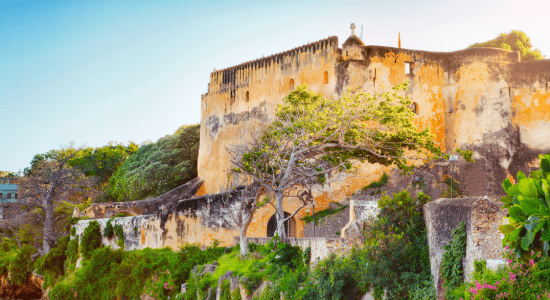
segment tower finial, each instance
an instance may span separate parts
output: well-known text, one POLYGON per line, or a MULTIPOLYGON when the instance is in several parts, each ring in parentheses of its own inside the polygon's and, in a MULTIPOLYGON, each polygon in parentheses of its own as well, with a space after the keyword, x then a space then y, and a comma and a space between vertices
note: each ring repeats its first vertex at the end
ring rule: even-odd
POLYGON ((355 35, 355 31, 356 27, 354 23, 352 23, 350 27, 351 31, 351 35, 353 36, 355 35))
POLYGON ((401 45, 400 32, 398 34, 398 48, 401 49, 401 45))

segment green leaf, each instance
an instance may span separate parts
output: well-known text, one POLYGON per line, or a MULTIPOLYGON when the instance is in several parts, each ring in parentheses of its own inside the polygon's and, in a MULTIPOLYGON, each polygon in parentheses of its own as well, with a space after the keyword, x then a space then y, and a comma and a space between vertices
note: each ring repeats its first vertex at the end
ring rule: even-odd
POLYGON ((514 226, 510 224, 507 224, 499 226, 500 233, 501 232, 506 235, 509 235, 512 231, 516 229, 515 226, 514 226))
POLYGON ((520 227, 515 229, 507 235, 508 241, 513 242, 517 240, 518 240, 520 234, 522 229, 523 229, 523 226, 520 227))
POLYGON ((529 246, 531 245, 534 239, 534 234, 533 232, 528 230, 526 234, 522 237, 521 242, 521 248, 527 251, 531 248, 529 246))
POLYGON ((550 241, 550 221, 547 219, 544 224, 542 231, 541 239, 545 242, 546 242, 550 241))
POLYGON ((540 166, 543 171, 548 173, 549 171, 550 173, 550 159, 543 157, 541 160, 540 166))
POLYGON ((518 222, 524 221, 527 220, 527 216, 522 209, 522 208, 516 205, 515 205, 509 208, 509 214, 511 218, 518 222))
POLYGON ((533 181, 535 180, 528 178, 526 178, 519 181, 519 190, 522 196, 529 198, 538 198, 538 190, 536 186, 533 181))
MULTIPOLYGON (((527 230, 536 233, 535 228, 537 228, 539 225, 540 218, 540 217, 531 215, 529 218, 525 223, 525 225, 524 225, 527 230)), ((542 222, 540 222, 540 223, 544 223, 542 222)))
POLYGON ((503 197, 502 197, 500 201, 506 204, 513 204, 513 197, 511 196, 505 196, 503 197))
POLYGON ((507 192, 507 191, 512 185, 512 184, 509 179, 510 178, 506 178, 503 182, 502 185, 505 192, 507 192))
POLYGON ((525 198, 522 200, 520 200, 520 206, 522 210, 525 214, 529 215, 541 214, 540 208, 541 204, 541 200, 534 198, 525 198))
POLYGON ((517 184, 515 184, 508 188, 508 191, 507 189, 506 193, 511 196, 515 196, 519 194, 520 193, 519 188, 517 184))
POLYGON ((520 170, 517 173, 517 181, 519 184, 520 180, 525 179, 527 178, 524 173, 520 170))

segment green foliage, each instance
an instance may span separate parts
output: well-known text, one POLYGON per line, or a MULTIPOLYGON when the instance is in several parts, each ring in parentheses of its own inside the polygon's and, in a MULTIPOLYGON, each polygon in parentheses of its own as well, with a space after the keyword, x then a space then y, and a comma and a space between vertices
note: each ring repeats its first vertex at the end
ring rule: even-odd
POLYGON ((127 145, 120 143, 112 143, 112 142, 105 146, 96 148, 89 147, 80 150, 76 157, 70 160, 69 164, 82 170, 86 176, 92 176, 98 179, 100 185, 105 185, 114 172, 115 172, 126 159, 138 151, 139 145, 131 142, 127 145))
POLYGON ((124 233, 122 225, 118 224, 114 226, 114 232, 117 237, 117 244, 120 248, 124 248, 124 233))
POLYGON ((71 235, 71 236, 76 237, 76 227, 72 227, 70 231, 71 235))
POLYGON ((549 207, 550 201, 550 154, 540 155, 540 170, 532 171, 527 178, 521 171, 517 171, 517 184, 512 184, 508 178, 504 180, 503 187, 508 196, 500 198, 504 204, 501 209, 508 208, 509 218, 510 224, 502 225, 498 228, 502 233, 506 235, 503 241, 503 246, 507 246, 511 248, 521 260, 525 262, 541 254, 544 260, 547 258, 550 251, 550 211, 549 207))
POLYGON ((129 157, 109 179, 109 193, 118 201, 128 201, 140 199, 144 199, 149 196, 156 196, 164 193, 192 179, 197 177, 197 165, 200 131, 200 125, 181 126, 173 135, 168 135, 153 143, 142 146, 135 154, 129 157))
POLYGON ((369 222, 365 231, 366 235, 366 243, 363 249, 359 250, 355 256, 356 265, 365 267, 357 271, 358 284, 364 293, 372 286, 376 297, 381 298, 385 288, 388 293, 388 299, 407 299, 411 290, 419 293, 424 291, 428 293, 431 289, 429 284, 423 284, 432 280, 430 269, 429 250, 427 240, 427 234, 422 212, 422 206, 431 199, 421 192, 416 199, 410 197, 406 190, 397 194, 392 198, 385 196, 380 199, 378 204, 380 211, 378 219, 369 222))
POLYGON ((309 245, 303 252, 303 259, 304 265, 309 266, 311 258, 311 248, 309 245))
MULTIPOLYGON (((325 217, 333 215, 339 213, 350 206, 346 205, 343 205, 339 203, 335 202, 330 202, 340 206, 336 209, 329 208, 316 212, 315 215, 315 225, 318 225, 325 217)), ((313 221, 313 215, 309 215, 309 213, 307 213, 302 219, 305 223, 306 224, 307 224, 313 221)))
POLYGON ((464 222, 461 222, 456 228, 451 231, 453 238, 448 245, 443 246, 444 252, 440 266, 441 278, 445 281, 443 286, 447 288, 445 294, 449 298, 453 291, 453 290, 462 284, 464 279, 464 274, 462 261, 466 253, 466 231, 464 222))
POLYGON ((91 221, 84 231, 82 238, 81 245, 81 252, 84 258, 90 258, 91 252, 92 251, 100 247, 102 238, 101 237, 100 224, 96 221, 91 221))
POLYGON ((9 265, 9 271, 11 275, 11 279, 13 283, 19 284, 23 284, 27 282, 27 278, 33 270, 33 263, 30 257, 37 251, 32 246, 28 245, 24 245, 18 250, 16 255, 9 265))
POLYGON ((111 238, 114 234, 114 230, 112 224, 112 220, 115 218, 110 218, 107 222, 105 227, 103 231, 103 236, 108 237, 106 238, 111 238))
POLYGON ((65 265, 65 261, 67 258, 66 254, 69 242, 70 236, 64 236, 59 239, 56 247, 51 249, 49 253, 45 256, 37 259, 34 265, 37 273, 44 276, 45 287, 54 285, 57 278, 65 273, 64 269, 65 265))
POLYGON ((76 263, 76 262, 78 258, 79 240, 78 238, 74 238, 68 242, 66 253, 66 256, 69 262, 72 263, 76 263))
POLYGON ((121 213, 117 213, 114 217, 115 218, 123 217, 130 216, 126 213, 122 212, 121 213))
POLYGON ((3 274, 8 272, 9 266, 10 264, 14 259, 17 254, 17 250, 18 250, 17 246, 11 239, 7 238, 3 238, 1 243, 0 246, 0 274, 3 274))
POLYGON ((523 31, 519 30, 513 30, 508 33, 502 33, 494 39, 484 42, 480 43, 476 43, 468 47, 469 48, 488 47, 506 49, 504 50, 518 51, 520 52, 522 61, 535 60, 542 59, 546 56, 542 56, 540 50, 536 49, 530 50, 533 46, 530 41, 530 39, 523 31))
POLYGON ((496 270, 488 269, 482 262, 478 262, 470 282, 463 283, 459 288, 454 289, 452 294, 448 299, 452 300, 465 299, 463 300, 478 299, 548 299, 550 295, 548 292, 550 289, 550 260, 542 261, 540 256, 535 257, 535 259, 528 262, 523 262, 519 260, 511 249, 505 249, 503 254, 507 264, 499 266, 496 270))
POLYGON ((451 197, 451 182, 452 184, 452 198, 458 198, 462 197, 463 194, 460 188, 460 184, 453 178, 449 177, 445 179, 444 183, 447 184, 448 189, 444 191, 443 192, 441 196, 443 198, 447 198, 451 197))
POLYGON ((48 298, 52 300, 76 300, 75 293, 73 289, 73 285, 67 282, 61 282, 57 284, 49 291, 48 296, 48 298))
POLYGON ((387 182, 389 178, 389 177, 386 172, 384 172, 380 180, 378 181, 373 182, 366 186, 362 189, 364 191, 371 188, 380 188, 384 186, 387 182))

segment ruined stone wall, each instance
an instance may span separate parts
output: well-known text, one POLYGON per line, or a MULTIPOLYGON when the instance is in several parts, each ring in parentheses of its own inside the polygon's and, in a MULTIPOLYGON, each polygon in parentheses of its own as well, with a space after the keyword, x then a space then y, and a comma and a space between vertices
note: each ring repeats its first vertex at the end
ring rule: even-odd
POLYGON ((443 246, 448 244, 452 238, 451 231, 457 227, 461 222, 465 222, 466 236, 466 254, 463 260, 464 273, 469 279, 474 270, 474 261, 486 259, 491 260, 502 260, 502 236, 498 229, 507 213, 507 210, 501 210, 502 203, 493 198, 470 198, 448 199, 443 198, 427 203, 424 207, 424 217, 426 224, 430 254, 431 272, 438 295, 442 293, 442 281, 439 277, 441 260, 444 252, 443 246))
POLYGON ((305 224, 304 229, 304 237, 327 237, 336 238, 340 236, 342 230, 349 221, 350 217, 350 210, 351 209, 347 208, 333 215, 327 216, 323 218, 317 218, 317 224, 315 227, 315 236, 314 231, 313 221, 305 224))

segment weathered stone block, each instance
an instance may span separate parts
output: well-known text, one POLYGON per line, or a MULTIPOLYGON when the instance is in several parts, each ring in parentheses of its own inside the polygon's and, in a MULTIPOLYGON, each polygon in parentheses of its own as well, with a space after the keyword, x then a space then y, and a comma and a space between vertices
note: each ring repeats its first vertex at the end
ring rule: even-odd
POLYGON ((448 244, 452 238, 451 231, 457 227, 461 221, 465 223, 467 237, 466 250, 466 255, 463 261, 463 266, 467 280, 474 271, 473 261, 484 259, 502 259, 502 236, 498 229, 508 211, 500 209, 503 204, 496 199, 497 197, 490 198, 466 198, 450 199, 444 198, 433 201, 424 206, 424 216, 427 228, 431 267, 432 274, 438 295, 442 293, 441 287, 442 283, 439 277, 439 268, 444 251, 443 246, 448 244))

